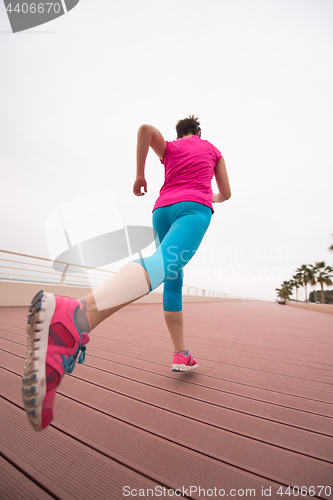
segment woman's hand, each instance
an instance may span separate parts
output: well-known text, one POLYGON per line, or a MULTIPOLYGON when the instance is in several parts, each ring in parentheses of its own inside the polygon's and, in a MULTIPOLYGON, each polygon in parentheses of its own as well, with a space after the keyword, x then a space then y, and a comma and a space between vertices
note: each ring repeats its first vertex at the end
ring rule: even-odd
POLYGON ((219 193, 217 194, 213 192, 212 203, 218 203, 219 201, 219 193))
POLYGON ((147 191, 147 182, 145 178, 143 177, 137 177, 134 183, 133 188, 133 193, 137 196, 143 196, 147 191), (144 192, 141 192, 141 188, 145 189, 144 190, 144 192))
POLYGON ((228 200, 230 196, 228 197, 223 197, 225 196, 221 193, 220 192, 216 194, 216 193, 213 192, 212 203, 221 203, 228 200))

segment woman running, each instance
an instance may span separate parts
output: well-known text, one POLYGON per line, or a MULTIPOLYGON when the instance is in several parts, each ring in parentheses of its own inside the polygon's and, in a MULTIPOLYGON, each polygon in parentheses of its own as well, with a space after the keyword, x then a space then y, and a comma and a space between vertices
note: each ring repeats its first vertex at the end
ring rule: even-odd
POLYGON ((142 196, 148 191, 145 176, 145 165, 149 147, 153 149, 165 168, 165 180, 153 209, 153 227, 158 236, 157 249, 153 255, 128 263, 102 285, 80 300, 59 296, 41 291, 33 299, 29 310, 27 355, 22 378, 22 391, 25 410, 33 429, 40 430, 46 428, 53 419, 56 392, 64 375, 73 371, 75 364, 84 362, 86 345, 89 340, 89 334, 97 325, 123 307, 153 290, 164 282, 163 301, 164 316, 174 347, 172 370, 180 372, 196 369, 198 364, 187 348, 184 340, 182 302, 183 268, 196 252, 210 223, 213 211, 212 204, 222 202, 230 198, 231 194, 225 162, 219 150, 209 142, 201 139, 200 123, 194 116, 178 121, 176 127, 177 139, 168 143, 154 126, 143 125, 139 128, 137 142, 137 173, 132 192, 137 196, 142 196), (212 193, 211 181, 214 175, 219 191, 216 195, 212 193))

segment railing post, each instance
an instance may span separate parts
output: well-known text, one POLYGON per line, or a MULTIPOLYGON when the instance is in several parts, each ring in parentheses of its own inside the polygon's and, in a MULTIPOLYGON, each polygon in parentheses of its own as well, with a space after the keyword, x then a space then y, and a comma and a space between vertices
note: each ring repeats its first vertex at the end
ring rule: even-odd
POLYGON ((61 279, 61 284, 65 284, 65 280, 67 271, 69 266, 69 264, 66 264, 66 265, 62 274, 61 279))

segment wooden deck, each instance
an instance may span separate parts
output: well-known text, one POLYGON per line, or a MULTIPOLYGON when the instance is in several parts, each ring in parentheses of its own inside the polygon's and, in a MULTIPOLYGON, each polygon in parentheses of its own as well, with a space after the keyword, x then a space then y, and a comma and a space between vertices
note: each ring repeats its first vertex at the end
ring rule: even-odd
POLYGON ((264 302, 201 303, 184 304, 188 346, 199 363, 199 369, 190 375, 171 372, 172 351, 160 304, 131 305, 107 320, 92 333, 84 365, 78 365, 72 375, 66 375, 58 391, 54 421, 49 428, 38 434, 31 429, 24 412, 20 393, 21 376, 26 348, 25 344, 27 307, 0 308, 0 396, 0 499, 116 500, 126 498, 224 498, 268 498, 278 499, 303 498, 307 487, 308 497, 333 499, 333 316, 264 302), (303 495, 295 488, 288 491, 288 486, 303 488, 303 495))

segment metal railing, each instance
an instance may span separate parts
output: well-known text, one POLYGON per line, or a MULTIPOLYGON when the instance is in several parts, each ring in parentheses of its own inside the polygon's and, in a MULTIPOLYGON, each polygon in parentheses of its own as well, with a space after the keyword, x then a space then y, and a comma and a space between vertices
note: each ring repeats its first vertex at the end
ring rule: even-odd
MULTIPOLYGON (((62 284, 70 286, 79 286, 93 288, 97 287, 108 279, 115 271, 95 269, 85 266, 62 262, 65 266, 64 271, 61 273, 53 268, 53 262, 51 259, 33 256, 21 253, 13 252, 4 250, 0 250, 0 280, 6 280, 26 282, 35 282, 47 284, 62 284), (69 272, 69 266, 78 268, 78 272, 69 272)), ((242 300, 251 300, 243 297, 184 284, 182 292, 186 295, 191 295, 242 300)), ((163 289, 162 284, 151 293, 162 293, 163 289)))

